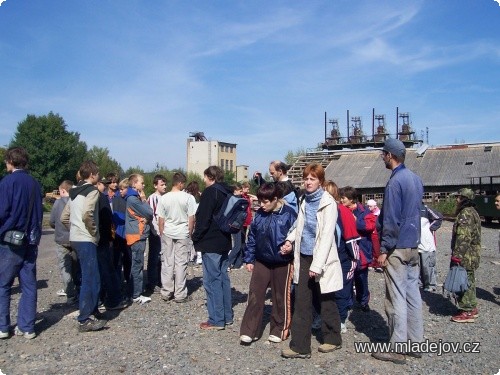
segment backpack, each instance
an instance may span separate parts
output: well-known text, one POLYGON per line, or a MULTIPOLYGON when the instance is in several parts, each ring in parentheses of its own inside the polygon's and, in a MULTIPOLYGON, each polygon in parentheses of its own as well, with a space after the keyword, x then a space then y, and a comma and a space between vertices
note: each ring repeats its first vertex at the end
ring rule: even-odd
POLYGON ((223 187, 218 184, 213 184, 214 187, 225 195, 224 201, 218 213, 213 215, 213 218, 222 232, 227 233, 238 233, 242 228, 247 216, 247 210, 250 203, 244 198, 228 193, 223 187))

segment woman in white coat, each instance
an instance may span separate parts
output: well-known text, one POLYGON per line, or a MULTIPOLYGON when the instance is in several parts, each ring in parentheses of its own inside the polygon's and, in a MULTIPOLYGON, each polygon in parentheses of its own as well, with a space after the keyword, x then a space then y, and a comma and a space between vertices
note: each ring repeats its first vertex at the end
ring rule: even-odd
POLYGON ((311 358, 311 336, 313 296, 317 297, 320 302, 322 323, 321 329, 324 342, 318 348, 319 352, 327 353, 341 348, 342 342, 340 331, 340 318, 334 295, 335 291, 342 289, 342 272, 334 236, 338 212, 336 203, 332 196, 322 188, 325 179, 324 170, 320 164, 313 163, 306 166, 303 172, 305 195, 301 198, 298 216, 295 227, 291 231, 281 249, 284 255, 294 250, 294 274, 295 294, 294 313, 292 319, 290 349, 282 349, 281 356, 287 358, 311 358))

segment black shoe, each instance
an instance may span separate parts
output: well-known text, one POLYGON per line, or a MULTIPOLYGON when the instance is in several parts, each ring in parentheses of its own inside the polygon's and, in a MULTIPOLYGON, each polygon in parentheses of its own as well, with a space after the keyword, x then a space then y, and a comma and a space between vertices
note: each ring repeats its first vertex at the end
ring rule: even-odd
POLYGON ((100 320, 94 317, 95 316, 90 316, 86 321, 79 323, 79 324, 78 328, 79 332, 88 332, 101 330, 106 325, 107 321, 105 320, 100 320))
POLYGON ((124 309, 128 307, 129 305, 127 301, 120 301, 116 306, 110 307, 106 307, 106 309, 107 311, 118 310, 124 309))
POLYGON ((173 294, 165 295, 161 294, 161 297, 163 301, 168 302, 172 301, 174 298, 173 294))
POLYGON ((157 286, 153 286, 155 287, 150 287, 146 288, 146 291, 151 294, 160 294, 161 292, 161 287, 157 286))

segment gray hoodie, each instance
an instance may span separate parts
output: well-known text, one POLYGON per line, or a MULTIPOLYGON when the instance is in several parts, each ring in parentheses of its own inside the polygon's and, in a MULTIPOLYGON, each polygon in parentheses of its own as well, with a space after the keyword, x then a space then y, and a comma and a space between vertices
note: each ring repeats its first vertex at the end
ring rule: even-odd
POLYGON ((64 209, 70 197, 65 196, 60 198, 55 201, 51 211, 50 216, 49 223, 51 227, 55 229, 55 237, 54 239, 56 243, 63 246, 68 247, 70 246, 69 235, 69 231, 66 227, 61 221, 61 216, 64 209))

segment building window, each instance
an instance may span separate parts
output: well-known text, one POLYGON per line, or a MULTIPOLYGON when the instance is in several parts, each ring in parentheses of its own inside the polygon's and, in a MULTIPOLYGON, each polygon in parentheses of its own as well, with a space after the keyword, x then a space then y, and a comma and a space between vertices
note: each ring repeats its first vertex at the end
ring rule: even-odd
POLYGON ((232 173, 233 169, 233 160, 230 160, 230 170, 232 173))
POLYGON ((221 159, 220 164, 220 166, 223 170, 224 166, 224 159, 221 159))
POLYGON ((229 160, 225 160, 225 170, 228 170, 229 162, 229 160))

